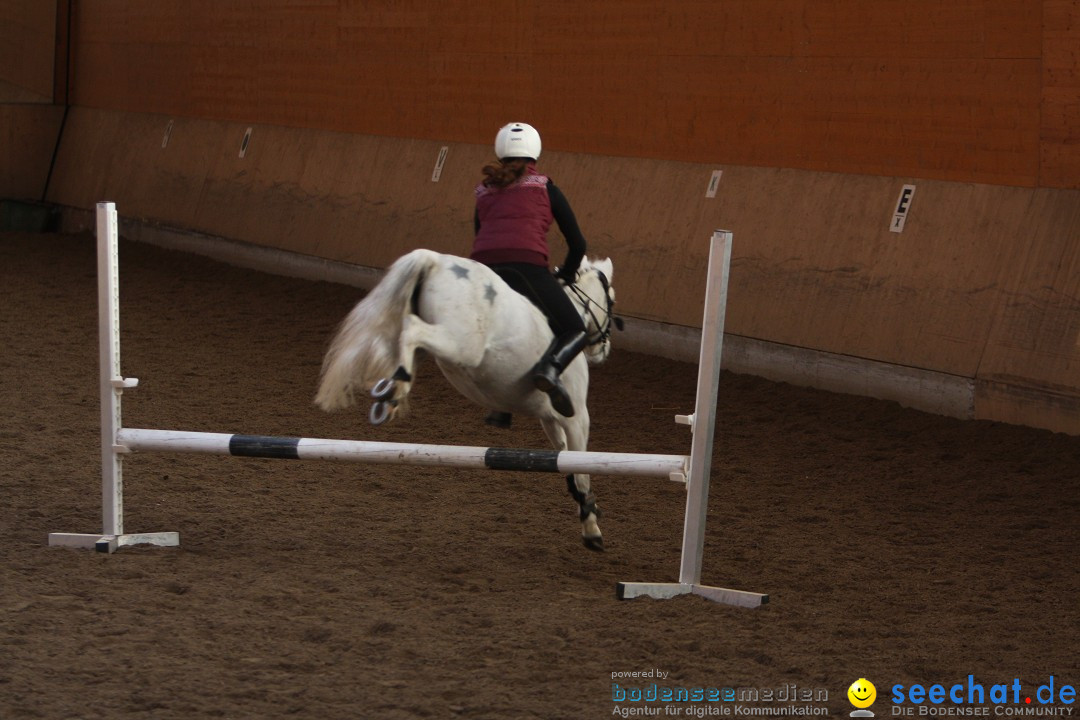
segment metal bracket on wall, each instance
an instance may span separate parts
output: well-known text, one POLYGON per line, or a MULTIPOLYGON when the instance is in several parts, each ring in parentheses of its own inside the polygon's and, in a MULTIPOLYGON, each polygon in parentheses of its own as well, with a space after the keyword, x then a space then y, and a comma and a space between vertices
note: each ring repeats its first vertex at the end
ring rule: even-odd
POLYGON ((440 178, 448 153, 448 146, 442 146, 439 152, 435 166, 432 174, 431 181, 434 182, 438 182, 440 178))
POLYGON ((242 159, 245 157, 246 153, 250 140, 253 131, 253 127, 248 127, 243 137, 240 147, 239 154, 239 158, 242 159))
POLYGON ((890 231, 896 233, 901 233, 904 227, 916 186, 911 184, 905 184, 901 191, 895 206, 890 227, 890 231))
POLYGON ((167 148, 174 126, 174 121, 170 119, 166 126, 164 133, 162 142, 160 147, 163 149, 167 148))
POLYGON ((719 182, 722 176, 723 170, 713 170, 707 189, 706 198, 715 198, 717 193, 719 182))

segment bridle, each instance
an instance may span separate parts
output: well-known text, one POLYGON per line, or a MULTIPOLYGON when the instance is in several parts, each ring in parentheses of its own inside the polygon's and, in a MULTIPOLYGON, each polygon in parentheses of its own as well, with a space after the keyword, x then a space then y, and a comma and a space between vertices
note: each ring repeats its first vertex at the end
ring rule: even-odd
POLYGON ((577 282, 569 283, 568 286, 581 305, 584 315, 591 319, 593 326, 597 328, 595 332, 589 335, 588 346, 591 347, 608 341, 611 335, 613 325, 619 330, 623 329, 623 319, 612 314, 615 302, 612 296, 609 282, 605 274, 595 267, 589 270, 596 272, 603 289, 607 307, 603 307, 585 292, 579 288, 577 282), (598 312, 603 315, 603 322, 598 317, 598 312))

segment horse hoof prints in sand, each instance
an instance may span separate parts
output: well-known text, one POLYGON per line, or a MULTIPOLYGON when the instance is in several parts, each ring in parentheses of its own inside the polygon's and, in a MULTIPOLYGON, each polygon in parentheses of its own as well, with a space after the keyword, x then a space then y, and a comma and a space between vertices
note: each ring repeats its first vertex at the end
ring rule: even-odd
MULTIPOLYGON (((410 252, 393 263, 380 283, 351 311, 342 323, 324 359, 316 404, 327 412, 354 405, 358 392, 374 399, 368 418, 375 425, 391 420, 405 403, 413 381, 416 349, 428 351, 449 383, 467 398, 494 412, 524 414, 538 418, 555 450, 586 451, 589 429, 587 404, 588 365, 602 362, 609 355, 614 299, 611 260, 583 260, 575 281, 565 289, 585 320, 590 345, 564 369, 561 379, 576 412, 568 418, 555 411, 547 394, 534 388, 531 371, 554 337, 542 312, 511 288, 489 268, 472 260, 421 249, 410 252)), ((587 473, 567 475, 568 490, 579 506, 584 544, 594 550, 603 550, 603 540, 597 521, 599 513, 587 473)))

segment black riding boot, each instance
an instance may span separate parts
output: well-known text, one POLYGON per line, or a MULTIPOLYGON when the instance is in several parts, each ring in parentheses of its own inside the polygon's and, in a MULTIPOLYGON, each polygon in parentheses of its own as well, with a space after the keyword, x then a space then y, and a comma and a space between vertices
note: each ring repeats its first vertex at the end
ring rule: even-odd
POLYGON ((575 412, 570 397, 560 381, 560 375, 587 344, 587 335, 583 331, 558 337, 551 344, 542 359, 532 370, 534 387, 548 395, 555 410, 565 417, 572 417, 575 412))

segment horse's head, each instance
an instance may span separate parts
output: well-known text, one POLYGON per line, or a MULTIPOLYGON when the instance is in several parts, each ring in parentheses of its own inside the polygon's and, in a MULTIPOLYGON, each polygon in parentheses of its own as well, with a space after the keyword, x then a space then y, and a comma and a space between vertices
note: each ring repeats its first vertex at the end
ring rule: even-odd
POLYGON ((587 361, 591 364, 597 364, 605 361, 610 353, 610 338, 613 325, 622 330, 622 319, 614 316, 615 293, 611 281, 613 274, 613 264, 609 258, 592 261, 588 258, 583 258, 573 283, 567 286, 569 294, 581 311, 586 327, 589 343, 584 351, 587 361))

